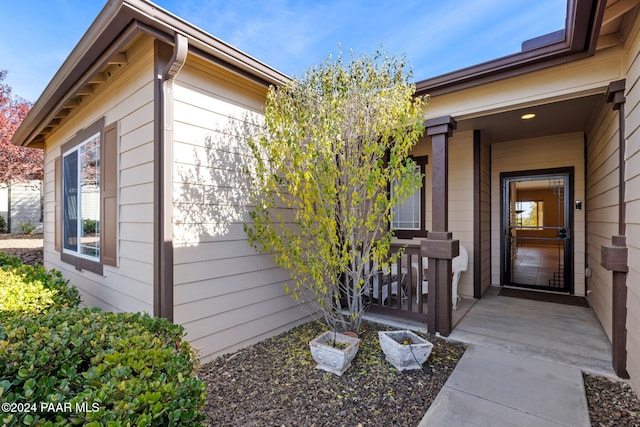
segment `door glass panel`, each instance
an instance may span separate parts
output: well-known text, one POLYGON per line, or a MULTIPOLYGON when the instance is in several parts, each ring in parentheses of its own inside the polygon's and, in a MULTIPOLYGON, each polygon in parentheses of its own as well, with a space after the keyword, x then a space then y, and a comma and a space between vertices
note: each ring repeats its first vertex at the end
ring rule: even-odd
POLYGON ((565 196, 567 192, 568 183, 565 176, 546 176, 544 177, 527 177, 509 178, 507 189, 508 196, 508 228, 505 232, 509 266, 508 271, 508 283, 517 286, 563 291, 568 289, 564 272, 565 252, 569 236, 567 211, 565 196))

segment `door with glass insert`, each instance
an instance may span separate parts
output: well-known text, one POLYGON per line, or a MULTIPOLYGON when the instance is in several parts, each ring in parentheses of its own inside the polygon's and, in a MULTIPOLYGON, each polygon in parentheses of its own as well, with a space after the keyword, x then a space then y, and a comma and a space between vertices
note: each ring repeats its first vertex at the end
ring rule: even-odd
POLYGON ((571 293, 572 289, 572 201, 572 173, 567 173, 515 175, 502 174, 503 203, 502 210, 502 228, 503 238, 502 251, 503 285, 571 293))

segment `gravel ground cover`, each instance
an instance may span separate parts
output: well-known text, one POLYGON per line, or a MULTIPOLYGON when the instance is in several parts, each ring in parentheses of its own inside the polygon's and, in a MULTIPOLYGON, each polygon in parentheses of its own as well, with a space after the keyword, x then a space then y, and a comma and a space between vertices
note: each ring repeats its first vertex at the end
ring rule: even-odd
MULTIPOLYGON (((378 325, 365 324, 361 336, 363 341, 352 367, 341 377, 315 369, 315 364, 311 358, 308 343, 323 328, 318 324, 310 323, 200 366, 199 376, 208 384, 208 398, 206 410, 210 425, 277 426, 339 426, 412 426, 418 423, 454 368, 464 351, 464 346, 425 336, 436 345, 423 371, 397 372, 384 358, 377 341, 377 330, 385 328, 378 325)), ((640 399, 627 383, 585 374, 584 379, 592 426, 640 426, 640 399)), ((0 234, 0 252, 18 255, 28 264, 42 263, 42 235, 20 235, 0 234)))
POLYGON ((43 235, 41 234, 24 235, 12 234, 0 234, 0 252, 20 256, 26 264, 43 264, 43 235))
POLYGON ((377 331, 390 329, 377 324, 365 323, 359 334, 362 341, 357 355, 351 366, 341 377, 315 368, 315 363, 311 357, 308 342, 324 330, 322 325, 312 322, 232 354, 220 357, 200 368, 199 377, 208 384, 208 397, 205 410, 211 425, 240 426, 411 426, 417 425, 457 364, 465 349, 463 345, 450 343, 442 339, 427 335, 422 335, 434 344, 431 355, 421 370, 399 372, 385 360, 377 338, 377 331))
POLYGON ((640 400, 629 384, 619 381, 613 381, 609 379, 592 375, 584 374, 584 378, 591 422, 593 427, 605 427, 640 426, 640 400))

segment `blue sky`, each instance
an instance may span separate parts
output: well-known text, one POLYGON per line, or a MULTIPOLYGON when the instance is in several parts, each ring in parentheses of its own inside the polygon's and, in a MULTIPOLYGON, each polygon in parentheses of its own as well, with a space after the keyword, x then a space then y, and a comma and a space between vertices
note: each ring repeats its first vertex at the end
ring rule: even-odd
MULTIPOLYGON (((414 73, 414 80, 418 81, 515 53, 520 50, 522 41, 564 28, 567 0, 363 0, 359 1, 335 0, 156 0, 156 4, 288 75, 297 78, 309 67, 338 52, 338 43, 346 51, 353 49, 356 54, 373 52, 381 46, 390 53, 406 54, 414 73)), ((13 94, 35 102, 53 76, 103 7, 107 0, 0 0, 0 69, 9 71, 5 81, 13 88, 13 94)))

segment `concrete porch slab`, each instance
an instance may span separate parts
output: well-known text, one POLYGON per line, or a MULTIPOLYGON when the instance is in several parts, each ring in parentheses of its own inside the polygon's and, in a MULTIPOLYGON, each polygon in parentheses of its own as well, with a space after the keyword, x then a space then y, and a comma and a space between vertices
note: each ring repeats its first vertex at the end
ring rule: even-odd
POLYGON ((486 346, 538 359, 551 361, 579 368, 586 372, 609 377, 616 378, 611 362, 611 344, 591 308, 573 306, 501 296, 497 295, 499 289, 494 287, 488 290, 483 297, 474 305, 451 333, 449 340, 486 346))

